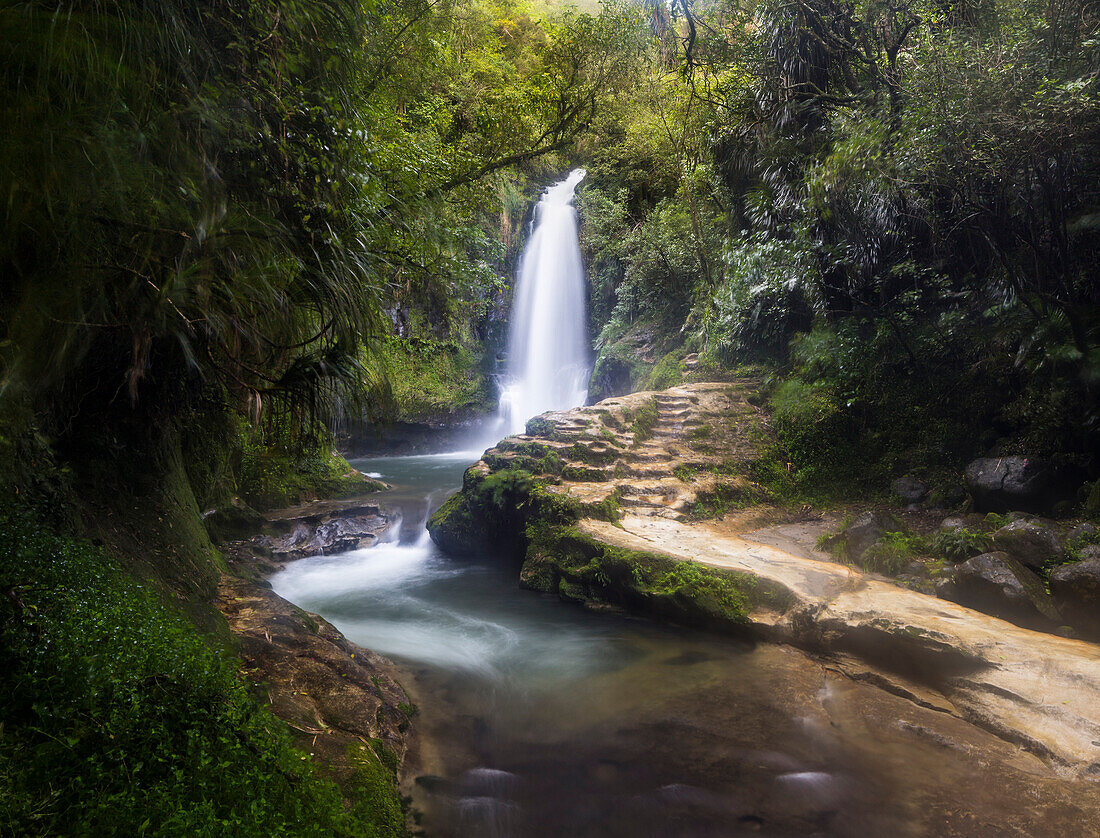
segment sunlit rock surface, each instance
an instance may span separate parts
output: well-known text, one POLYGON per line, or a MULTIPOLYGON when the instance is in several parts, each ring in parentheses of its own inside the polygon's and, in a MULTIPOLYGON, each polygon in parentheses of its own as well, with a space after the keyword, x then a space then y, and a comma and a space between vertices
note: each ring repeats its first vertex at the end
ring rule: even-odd
MULTIPOLYGON (((528 423, 527 434, 505 439, 467 473, 463 491, 430 522, 433 539, 445 546, 458 540, 469 547, 514 542, 520 559, 531 559, 525 525, 571 518, 570 534, 619 551, 618 556, 643 555, 685 561, 748 580, 749 620, 756 634, 862 663, 888 682, 890 689, 989 730, 1044 757, 1070 774, 1100 775, 1100 646, 1022 628, 984 613, 903 588, 886 579, 815 556, 802 555, 742 537, 705 520, 711 511, 748 506, 765 494, 752 478, 762 442, 768 440, 766 418, 753 405, 753 381, 687 385, 656 393, 638 393, 567 412, 545 414, 528 423)), ((539 568, 536 586, 590 602, 632 603, 599 569, 586 575, 575 568, 539 568)))

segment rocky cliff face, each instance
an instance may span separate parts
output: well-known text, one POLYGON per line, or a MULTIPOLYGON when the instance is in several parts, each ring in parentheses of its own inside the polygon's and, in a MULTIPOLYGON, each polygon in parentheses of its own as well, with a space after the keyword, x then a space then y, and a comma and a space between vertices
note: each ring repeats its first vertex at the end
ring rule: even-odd
POLYGON ((760 454, 768 439, 766 418, 756 408, 753 383, 686 385, 658 393, 639 393, 568 412, 546 414, 530 422, 525 435, 505 439, 466 473, 463 488, 428 523, 434 541, 455 554, 495 551, 518 562, 521 584, 597 607, 612 606, 718 630, 747 632, 827 654, 858 677, 871 678, 919 703, 961 717, 1044 756, 1065 771, 1100 775, 1100 646, 1025 629, 972 609, 904 588, 880 576, 827 560, 822 554, 801 555, 741 537, 705 520, 716 513, 768 501, 768 490, 756 479, 767 466, 760 454))

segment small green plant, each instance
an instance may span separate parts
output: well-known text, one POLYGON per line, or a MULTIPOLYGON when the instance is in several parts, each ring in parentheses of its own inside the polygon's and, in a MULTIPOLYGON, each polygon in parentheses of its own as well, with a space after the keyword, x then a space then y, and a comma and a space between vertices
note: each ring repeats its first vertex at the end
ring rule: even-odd
POLYGON ((695 477, 698 473, 698 469, 687 464, 680 464, 673 469, 673 475, 683 482, 688 483, 693 482, 695 477))
POLYGON ((991 545, 991 540, 988 534, 963 528, 941 530, 930 539, 929 546, 934 554, 956 563, 987 551, 991 545))
POLYGON ((631 430, 635 444, 650 438, 659 418, 656 398, 650 398, 634 412, 631 426, 631 430))
POLYGON ((928 553, 927 543, 920 535, 904 532, 887 532, 860 557, 860 563, 865 569, 893 576, 897 574, 909 564, 928 553))

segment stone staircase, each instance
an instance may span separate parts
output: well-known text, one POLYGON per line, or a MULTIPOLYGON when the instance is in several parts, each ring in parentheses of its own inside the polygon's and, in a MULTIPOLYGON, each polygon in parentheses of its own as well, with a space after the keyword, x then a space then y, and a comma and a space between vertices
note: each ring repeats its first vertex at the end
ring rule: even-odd
POLYGON ((545 414, 529 423, 527 434, 507 438, 484 455, 489 471, 518 466, 549 480, 550 489, 585 503, 598 503, 612 497, 635 516, 653 516, 679 521, 690 520, 700 499, 718 495, 734 500, 754 487, 745 473, 758 443, 767 435, 762 413, 745 399, 756 390, 756 381, 745 380, 732 383, 686 385, 661 392, 643 392, 605 400, 599 404, 567 412, 545 414), (551 452, 558 461, 542 459, 551 452))

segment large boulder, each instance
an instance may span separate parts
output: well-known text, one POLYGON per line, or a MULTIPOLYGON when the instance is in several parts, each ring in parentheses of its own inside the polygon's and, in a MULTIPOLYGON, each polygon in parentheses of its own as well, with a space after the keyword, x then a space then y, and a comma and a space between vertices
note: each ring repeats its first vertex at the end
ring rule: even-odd
POLYGON ((992 545, 994 550, 1006 553, 1024 565, 1034 570, 1040 570, 1049 565, 1064 560, 1065 551, 1052 531, 1038 522, 1027 520, 1017 520, 997 530, 992 536, 992 545))
POLYGON ((1004 619, 1024 627, 1045 630, 1053 629, 1061 623, 1059 612, 1039 577, 1006 553, 994 551, 971 558, 957 567, 949 594, 950 598, 961 604, 1004 619))
POLYGON ((1049 582, 1052 596, 1068 624, 1089 638, 1100 638, 1100 546, 1093 545, 1082 550, 1083 560, 1058 567, 1051 573, 1049 582))
POLYGON ((916 504, 921 502, 929 493, 929 488, 928 484, 916 478, 907 476, 899 478, 893 481, 892 486, 893 491, 905 504, 916 504))
POLYGON ((838 546, 848 559, 858 563, 867 551, 872 547, 888 532, 900 531, 902 527, 891 515, 878 510, 872 510, 859 514, 839 535, 832 538, 829 547, 838 546))
POLYGON ((1023 456, 1009 456, 1000 458, 986 458, 974 460, 966 467, 965 476, 967 487, 974 501, 975 509, 986 512, 1000 512, 1019 510, 1043 514, 1051 512, 1058 503, 1072 498, 1072 486, 1063 470, 1043 458, 1023 456))

